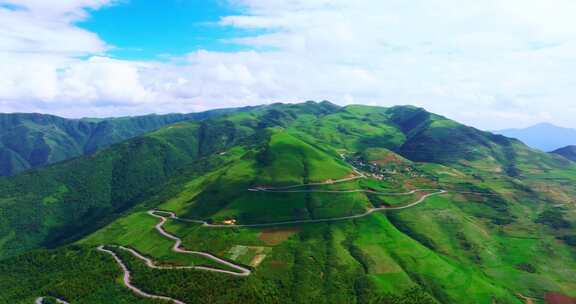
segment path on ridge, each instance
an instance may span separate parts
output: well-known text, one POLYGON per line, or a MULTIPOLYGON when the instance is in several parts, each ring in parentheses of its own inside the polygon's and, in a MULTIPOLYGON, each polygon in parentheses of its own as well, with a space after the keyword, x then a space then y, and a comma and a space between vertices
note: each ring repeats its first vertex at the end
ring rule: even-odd
MULTIPOLYGON (((406 209, 422 203, 429 197, 446 193, 448 192, 444 190, 437 190, 437 192, 431 193, 423 196, 415 202, 406 205, 395 207, 387 207, 369 208, 366 212, 354 215, 320 219, 312 219, 288 221, 266 223, 248 224, 211 224, 205 221, 201 220, 188 219, 179 217, 173 212, 160 210, 151 210, 147 212, 152 215, 159 216, 158 214, 166 214, 170 218, 181 221, 201 224, 203 227, 214 228, 249 228, 266 227, 286 225, 331 222, 341 221, 360 218, 368 216, 376 212, 383 211, 389 211, 406 209)), ((428 190, 412 190, 414 191, 407 192, 403 194, 399 193, 391 194, 394 195, 407 195, 422 191, 430 191, 428 190)))

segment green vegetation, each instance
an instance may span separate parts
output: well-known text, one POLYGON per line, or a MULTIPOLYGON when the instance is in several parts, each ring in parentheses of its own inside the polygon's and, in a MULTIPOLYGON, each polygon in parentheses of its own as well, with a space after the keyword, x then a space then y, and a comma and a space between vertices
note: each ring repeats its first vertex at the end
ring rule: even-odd
POLYGON ((532 150, 517 141, 470 128, 415 107, 384 108, 361 106, 338 107, 327 102, 291 105, 274 104, 196 121, 180 122, 89 155, 0 181, 0 280, 0 301, 23 303, 42 295, 60 297, 74 303, 122 303, 153 302, 137 298, 121 284, 119 267, 110 256, 93 249, 100 244, 128 246, 164 265, 223 266, 202 257, 172 252, 173 241, 159 234, 153 227, 161 221, 145 212, 154 208, 175 212, 179 217, 216 223, 256 224, 331 218, 360 214, 375 206, 406 206, 433 190, 404 195, 391 195, 418 189, 445 189, 449 193, 429 198, 423 203, 403 210, 388 210, 362 218, 337 222, 250 228, 229 227, 221 228, 207 227, 197 223, 169 219, 163 228, 182 239, 184 249, 207 252, 252 268, 254 273, 246 278, 193 270, 153 270, 125 251, 114 249, 133 273, 133 284, 148 292, 169 296, 190 303, 509 303, 525 303, 521 295, 541 301, 550 291, 575 297, 576 243, 575 239, 576 211, 574 207, 576 166, 565 158, 532 150), (366 177, 361 178, 354 168, 360 169, 366 177), (43 272, 36 281, 33 272, 43 272), (38 247, 57 247, 48 251, 38 247))
POLYGON ((1 256, 13 255, 38 246, 53 247, 90 232, 115 218, 146 197, 155 193, 155 187, 159 187, 182 168, 206 155, 210 155, 227 147, 246 137, 243 130, 230 125, 222 128, 214 124, 191 122, 184 122, 111 147, 94 155, 86 156, 52 166, 42 170, 28 172, 14 177, 0 179, 0 205, 3 215, 0 219, 1 256))
POLYGON ((541 213, 536 220, 536 223, 539 223, 547 225, 555 229, 571 228, 572 226, 570 222, 564 218, 564 210, 557 208, 549 209, 541 213))
POLYGON ((104 255, 91 248, 73 246, 52 251, 41 250, 25 254, 15 258, 11 258, 0 262, 0 302, 5 303, 26 304, 33 303, 36 298, 41 296, 61 298, 71 303, 137 303, 164 303, 139 298, 119 284, 117 279, 121 274, 120 268, 116 266, 111 256, 104 255))
POLYGON ((18 113, 12 114, 0 114, 0 176, 10 176, 26 170, 42 167, 50 164, 91 153, 127 139, 158 129, 170 124, 188 120, 200 120, 232 112, 246 110, 250 108, 215 110, 205 112, 186 114, 149 115, 143 116, 102 119, 67 119, 50 115, 18 113))

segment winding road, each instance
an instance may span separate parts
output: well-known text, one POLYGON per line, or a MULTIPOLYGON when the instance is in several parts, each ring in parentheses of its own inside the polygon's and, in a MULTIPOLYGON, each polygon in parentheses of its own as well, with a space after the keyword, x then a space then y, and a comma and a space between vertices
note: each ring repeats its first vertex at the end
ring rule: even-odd
MULTIPOLYGON (((145 263, 150 269, 191 269, 207 271, 243 277, 248 276, 253 272, 249 269, 215 256, 209 253, 200 251, 191 251, 181 248, 182 240, 176 236, 169 233, 163 228, 164 224, 170 219, 201 224, 203 227, 212 228, 244 228, 265 227, 286 225, 301 224, 320 223, 341 221, 362 218, 379 211, 400 210, 410 208, 422 203, 429 197, 446 193, 448 191, 435 189, 417 189, 403 193, 377 193, 392 195, 408 195, 424 191, 436 191, 436 192, 425 195, 413 203, 397 207, 387 207, 371 208, 363 213, 349 216, 321 219, 300 220, 258 224, 230 225, 211 224, 205 221, 182 218, 178 217, 174 212, 158 210, 149 210, 148 214, 160 219, 159 223, 155 225, 155 228, 161 235, 174 241, 172 248, 174 252, 201 256, 236 270, 237 272, 221 269, 202 266, 159 266, 151 259, 141 254, 133 249, 122 246, 115 246, 116 248, 128 252, 145 263)), ((138 288, 132 284, 130 271, 119 256, 114 251, 107 249, 102 245, 96 249, 102 252, 112 255, 115 260, 123 272, 123 281, 124 285, 136 294, 142 297, 168 301, 177 304, 187 304, 179 300, 165 296, 150 294, 138 288)), ((354 191, 358 192, 365 191, 375 192, 368 190, 343 190, 343 193, 354 191)), ((282 192, 282 189, 274 192, 282 192)), ((37 300, 36 304, 42 304, 37 300)))
MULTIPOLYGON (((182 240, 163 229, 163 225, 167 222, 167 218, 163 216, 148 212, 151 215, 160 219, 160 222, 154 227, 158 232, 165 237, 175 241, 171 250, 178 253, 196 255, 204 257, 231 268, 237 270, 238 272, 215 268, 202 266, 159 266, 151 259, 130 248, 122 246, 113 246, 130 253, 137 258, 145 262, 146 266, 152 269, 167 269, 171 270, 180 269, 193 269, 227 274, 237 276, 249 276, 252 270, 230 262, 205 252, 184 250, 181 246, 182 240)), ((153 295, 142 290, 133 285, 131 281, 131 272, 123 261, 114 251, 107 249, 102 245, 96 249, 111 255, 123 271, 123 281, 124 285, 138 295, 144 297, 154 299, 169 301, 176 304, 186 304, 179 300, 165 296, 159 295, 153 295)))
POLYGON ((368 193, 381 195, 398 196, 402 196, 407 195, 414 194, 418 192, 431 191, 442 191, 442 189, 418 189, 407 192, 393 193, 395 192, 383 192, 372 190, 359 189, 341 190, 276 190, 276 188, 260 188, 252 188, 247 190, 254 192, 284 193, 368 193))
POLYGON ((186 304, 186 303, 176 299, 165 296, 157 295, 150 294, 132 285, 131 280, 131 274, 127 266, 123 262, 119 256, 114 252, 110 250, 104 248, 104 246, 99 246, 96 250, 107 253, 113 256, 113 257, 122 269, 124 273, 123 277, 123 281, 124 285, 132 291, 139 296, 147 298, 169 301, 176 304, 186 304))
MULTIPOLYGON (((214 228, 249 228, 266 227, 288 225, 332 222, 356 219, 368 216, 376 212, 383 211, 389 211, 406 209, 422 203, 429 197, 446 193, 448 192, 444 190, 436 190, 436 192, 422 196, 421 198, 414 202, 406 205, 395 207, 385 207, 371 208, 363 213, 348 216, 320 219, 312 219, 288 221, 254 224, 211 224, 205 221, 177 217, 174 212, 159 210, 150 210, 148 213, 155 216, 160 216, 159 213, 168 215, 169 218, 181 221, 201 224, 203 227, 214 228)), ((389 195, 407 195, 423 191, 431 191, 429 190, 421 189, 403 193, 395 193, 389 195)), ((352 191, 360 192, 362 190, 345 190, 341 193, 348 193, 352 191)))
MULTIPOLYGON (((251 274, 251 270, 247 268, 240 266, 225 260, 217 257, 209 253, 198 251, 189 251, 181 248, 182 240, 179 238, 169 233, 163 229, 163 225, 167 222, 167 218, 163 216, 155 214, 151 211, 148 211, 149 214, 155 217, 160 218, 160 222, 154 227, 158 232, 164 236, 175 241, 175 242, 172 248, 172 251, 179 253, 195 255, 201 256, 207 258, 223 265, 225 265, 238 271, 238 272, 230 271, 207 267, 195 266, 191 266, 187 268, 206 270, 208 271, 224 273, 237 276, 248 276, 251 274)), ((144 258, 148 265, 154 264, 148 259, 144 258)), ((168 269, 166 268, 158 267, 154 267, 161 269, 168 269)))

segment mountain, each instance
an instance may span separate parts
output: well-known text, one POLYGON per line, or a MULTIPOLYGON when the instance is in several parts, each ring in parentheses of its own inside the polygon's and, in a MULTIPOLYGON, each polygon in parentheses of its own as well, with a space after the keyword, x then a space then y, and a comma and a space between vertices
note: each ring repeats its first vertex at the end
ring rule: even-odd
POLYGON ((386 108, 357 105, 342 107, 326 102, 309 102, 298 104, 274 104, 207 118, 180 122, 77 158, 0 180, 0 303, 31 303, 38 297, 58 298, 73 303, 158 303, 147 295, 156 295, 186 303, 526 303, 525 297, 535 299, 574 297, 576 280, 571 270, 576 268, 575 197, 576 165, 565 158, 531 149, 517 140, 471 128, 416 107, 404 106, 386 108), (129 274, 131 286, 143 292, 134 293, 121 278, 129 274))
POLYGON ((104 119, 67 119, 51 115, 22 113, 8 114, 0 114, 0 176, 10 176, 29 169, 42 167, 50 164, 91 153, 115 143, 155 130, 172 123, 192 119, 202 119, 231 111, 229 110, 215 110, 206 112, 185 114, 152 115, 104 119))
POLYGON ((511 129, 495 131, 493 132, 495 133, 518 139, 532 147, 544 151, 551 151, 563 147, 576 144, 576 130, 574 129, 560 127, 547 123, 542 123, 523 129, 511 129))
POLYGON ((566 158, 571 160, 576 161, 576 146, 572 145, 573 146, 567 146, 563 148, 558 149, 551 152, 552 153, 560 155, 566 158))

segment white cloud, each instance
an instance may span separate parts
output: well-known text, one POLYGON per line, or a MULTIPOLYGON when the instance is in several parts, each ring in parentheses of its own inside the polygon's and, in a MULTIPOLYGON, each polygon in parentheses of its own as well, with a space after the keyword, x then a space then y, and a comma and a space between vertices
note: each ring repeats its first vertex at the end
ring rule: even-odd
POLYGON ((110 0, 58 0, 52 1, 34 0, 0 1, 0 30, 0 100, 4 100, 1 111, 21 111, 60 112, 65 110, 88 115, 93 108, 106 107, 110 108, 115 105, 134 106, 153 100, 154 93, 143 87, 140 78, 140 71, 145 65, 141 63, 115 60, 101 56, 111 47, 96 34, 77 27, 74 23, 88 18, 87 9, 96 9, 114 2, 110 0), (78 59, 83 56, 89 56, 86 60, 78 59))
POLYGON ((102 57, 93 57, 86 61, 78 62, 62 72, 61 78, 62 90, 68 100, 72 101, 81 100, 98 103, 102 105, 128 104, 139 104, 149 102, 154 100, 154 93, 143 86, 142 82, 140 69, 147 68, 146 64, 133 63, 102 57))
POLYGON ((82 1, 64 0, 47 1, 37 0, 0 0, 0 52, 15 53, 59 53, 71 55, 80 55, 105 51, 107 47, 106 43, 100 40, 96 34, 90 32, 74 26, 73 23, 82 20, 87 17, 86 8, 96 9, 111 2, 110 0, 86 0, 82 1), (7 8, 6 5, 12 5, 13 8, 7 8))
POLYGON ((210 108, 283 101, 293 102, 311 99, 386 105, 415 104, 482 128, 496 128, 530 124, 546 119, 575 128, 573 103, 576 74, 576 22, 573 17, 576 5, 572 0, 498 0, 476 1, 440 0, 291 0, 230 0, 231 4, 243 6, 245 15, 224 17, 219 25, 247 29, 262 29, 264 33, 230 41, 252 47, 255 51, 227 53, 196 51, 174 62, 134 62, 115 60, 104 57, 109 46, 96 35, 76 27, 73 23, 86 17, 86 8, 96 9, 113 3, 105 0, 57 1, 8 1, 23 6, 23 10, 0 9, 0 69, 9 72, 0 74, 0 110, 47 111, 68 115, 110 115, 199 110, 210 108), (85 60, 78 59, 80 55, 92 58, 85 60))
POLYGON ((104 6, 119 2, 116 0, 52 0, 48 1, 44 0, 0 0, 0 5, 15 7, 26 11, 38 18, 64 18, 66 22, 84 19, 87 16, 86 9, 98 9, 104 6))

